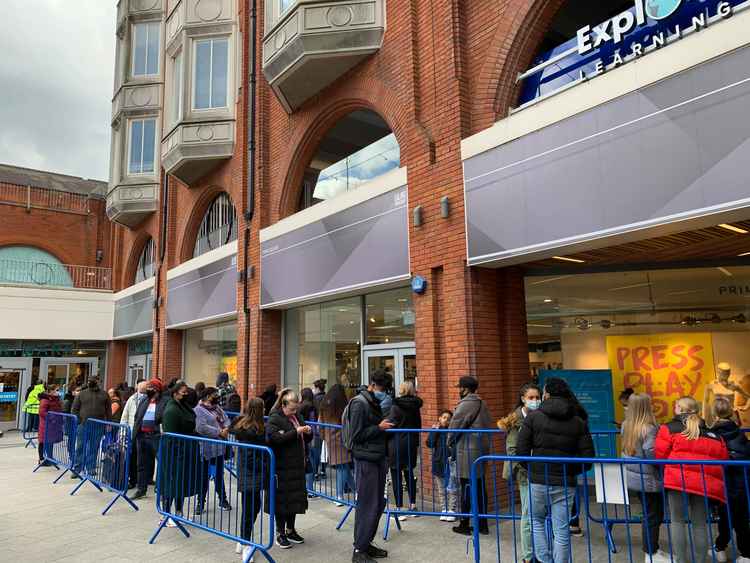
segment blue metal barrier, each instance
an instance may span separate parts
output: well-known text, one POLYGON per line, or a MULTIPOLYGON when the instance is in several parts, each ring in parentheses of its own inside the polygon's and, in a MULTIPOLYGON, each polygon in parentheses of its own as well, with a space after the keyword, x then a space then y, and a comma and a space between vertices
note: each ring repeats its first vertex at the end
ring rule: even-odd
MULTIPOLYGON (((73 467, 75 458, 75 445, 78 423, 77 416, 60 412, 48 412, 45 421, 45 432, 43 438, 43 459, 53 465, 58 469, 62 467, 64 471, 52 483, 56 483, 73 467)), ((43 465, 39 463, 33 471, 37 471, 43 465)))
POLYGON ((35 440, 38 440, 38 435, 39 415, 36 413, 28 413, 24 411, 24 422, 22 430, 22 436, 26 443, 25 444, 24 448, 33 447, 37 446, 35 440))
MULTIPOLYGON (((636 556, 644 555, 646 562, 721 560, 712 547, 720 543, 721 559, 750 555, 750 528, 748 510, 750 503, 750 461, 705 461, 647 460, 631 458, 549 458, 492 455, 477 458, 472 465, 471 484, 474 560, 479 563, 482 547, 495 549, 495 561, 518 561, 531 555, 542 562, 553 561, 613 561, 612 540, 612 524, 623 524, 625 559, 632 562, 636 556), (492 490, 488 509, 482 510, 478 481, 496 466, 505 463, 535 468, 536 476, 522 482, 519 493, 526 487, 527 501, 518 509, 515 495, 506 496, 505 491, 492 490), (576 487, 557 484, 558 479, 561 484, 580 481, 582 515, 585 519, 586 545, 575 549, 569 535, 568 521, 576 487), (666 470, 678 486, 671 481, 667 489, 646 485, 650 476, 666 470), (494 530, 489 530, 489 539, 482 539, 479 532, 482 520, 495 524, 494 530), (659 541, 659 530, 663 522, 667 525, 667 548, 662 551, 659 541), (642 518, 631 518, 631 504, 637 497, 642 507, 642 518), (627 518, 613 518, 609 507, 620 505, 627 518), (583 469, 582 464, 593 466, 593 478, 583 469), (724 534, 714 534, 713 524, 717 522, 724 534), (553 531, 544 525, 551 515, 553 531), (550 553, 551 545, 555 545, 555 556, 550 553), (717 495, 727 499, 726 503, 719 501, 717 495), (503 529, 504 523, 513 527, 503 529)), ((515 492, 513 472, 509 482, 511 494, 515 492)))
POLYGON ((156 492, 156 509, 164 517, 148 542, 153 544, 165 526, 178 528, 186 538, 191 536, 185 526, 191 526, 247 546, 242 560, 246 563, 258 552, 273 563, 269 552, 274 540, 276 481, 274 477, 276 468, 274 455, 268 447, 248 444, 236 441, 217 440, 193 436, 164 433, 159 447, 156 492), (233 471, 225 471, 224 457, 231 460, 233 471), (209 470, 212 462, 216 467, 212 488, 209 470))
POLYGON ((75 460, 72 471, 81 477, 81 481, 69 494, 74 495, 86 482, 90 482, 101 492, 106 488, 116 494, 103 511, 102 515, 106 514, 119 498, 123 498, 134 510, 139 511, 134 502, 127 496, 130 458, 132 443, 129 425, 95 419, 88 419, 83 426, 78 429, 76 441, 75 460))

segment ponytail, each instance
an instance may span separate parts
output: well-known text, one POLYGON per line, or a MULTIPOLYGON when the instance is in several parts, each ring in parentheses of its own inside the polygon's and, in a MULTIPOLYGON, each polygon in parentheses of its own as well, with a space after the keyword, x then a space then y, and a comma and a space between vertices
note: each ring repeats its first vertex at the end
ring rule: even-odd
POLYGON ((680 434, 689 440, 697 440, 700 436, 700 432, 703 421, 699 414, 700 406, 694 398, 690 397, 683 397, 678 400, 676 404, 681 414, 687 415, 684 419, 685 430, 680 434))

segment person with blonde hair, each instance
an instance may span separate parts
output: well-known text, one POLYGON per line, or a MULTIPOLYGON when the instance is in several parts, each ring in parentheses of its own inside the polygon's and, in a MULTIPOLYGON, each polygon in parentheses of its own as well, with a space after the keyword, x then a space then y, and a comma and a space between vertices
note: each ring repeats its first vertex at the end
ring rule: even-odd
MULTIPOLYGON (((670 535, 673 560, 677 563, 705 563, 709 542, 708 517, 710 513, 709 504, 712 500, 726 504, 723 470, 721 466, 687 465, 674 464, 664 466, 664 486, 667 492, 670 521, 670 535)), ((728 450, 722 439, 708 429, 700 415, 700 404, 693 397, 682 397, 675 402, 675 418, 670 422, 661 426, 657 434, 655 449, 655 458, 679 461, 693 460, 719 461, 728 459, 728 450)))
MULTIPOLYGON (((640 500, 643 508, 642 529, 642 546, 646 563, 667 563, 671 558, 659 548, 660 527, 664 518, 663 485, 660 467, 653 465, 633 465, 625 465, 627 486, 632 497, 637 496, 640 500)), ((658 424, 653 413, 651 397, 645 394, 631 394, 628 399, 628 406, 622 426, 622 453, 624 458, 655 459, 655 442, 658 429, 658 424)))
MULTIPOLYGON (((417 480, 415 474, 418 456, 420 434, 404 432, 392 435, 388 445, 389 461, 391 477, 397 510, 401 510, 403 506, 403 483, 406 482, 411 511, 416 511, 417 480)), ((394 425, 394 429, 418 429, 422 427, 422 423, 420 410, 423 404, 422 399, 418 397, 413 381, 407 380, 399 385, 399 395, 393 402, 388 418, 394 425)), ((400 515, 399 520, 403 521, 406 516, 400 515)))
MULTIPOLYGON (((745 486, 746 477, 750 479, 747 469, 742 467, 729 467, 725 471, 726 486, 729 497, 726 505, 720 508, 718 527, 719 533, 715 538, 713 548, 717 563, 723 563, 728 560, 727 549, 731 541, 731 528, 735 530, 736 547, 740 557, 735 560, 739 563, 750 563, 750 529, 748 503, 745 486)), ((713 400, 712 411, 714 423, 711 430, 725 441, 731 460, 744 461, 750 459, 750 443, 737 424, 732 402, 724 397, 717 397, 713 400)))

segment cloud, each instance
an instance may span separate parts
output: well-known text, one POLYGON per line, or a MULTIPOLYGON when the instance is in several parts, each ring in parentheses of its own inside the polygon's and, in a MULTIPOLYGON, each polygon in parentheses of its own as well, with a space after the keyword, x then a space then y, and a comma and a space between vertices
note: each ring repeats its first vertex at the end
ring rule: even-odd
POLYGON ((4 163, 103 180, 108 180, 111 107, 114 71, 116 0, 2 0, 3 16, 0 22, 0 163, 4 163))

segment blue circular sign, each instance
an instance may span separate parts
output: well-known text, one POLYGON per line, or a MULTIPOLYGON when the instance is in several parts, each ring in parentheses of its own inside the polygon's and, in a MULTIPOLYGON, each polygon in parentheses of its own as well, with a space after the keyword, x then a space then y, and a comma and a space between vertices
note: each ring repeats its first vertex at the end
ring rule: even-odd
POLYGON ((421 276, 417 275, 412 278, 411 283, 412 290, 416 293, 421 295, 425 292, 427 287, 427 283, 426 279, 421 276))
POLYGON ((654 20, 662 20, 670 16, 680 7, 682 0, 646 0, 645 3, 646 13, 648 17, 654 20))

